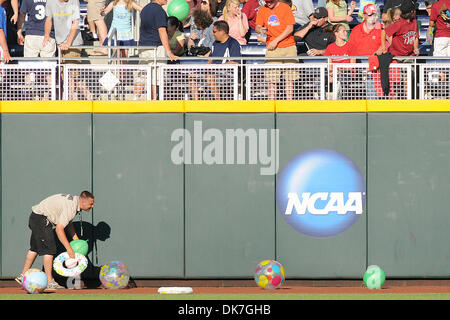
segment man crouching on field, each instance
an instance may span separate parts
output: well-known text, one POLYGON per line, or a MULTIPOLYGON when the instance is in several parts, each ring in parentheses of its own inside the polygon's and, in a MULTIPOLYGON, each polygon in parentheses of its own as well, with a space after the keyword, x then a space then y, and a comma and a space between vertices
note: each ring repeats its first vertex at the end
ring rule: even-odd
POLYGON ((47 289, 63 289, 52 277, 53 259, 56 252, 56 242, 53 231, 53 226, 55 226, 55 231, 58 239, 65 248, 70 258, 75 258, 75 253, 71 247, 65 233, 66 226, 69 234, 73 240, 79 240, 71 220, 82 210, 87 211, 94 207, 94 196, 88 191, 84 191, 78 196, 74 196, 67 194, 58 194, 50 196, 42 201, 38 204, 32 207, 32 212, 29 218, 29 227, 32 231, 30 241, 30 248, 26 255, 24 266, 21 274, 14 279, 20 284, 22 283, 23 274, 32 267, 35 260, 38 255, 43 256, 44 270, 48 278, 48 284, 47 289))

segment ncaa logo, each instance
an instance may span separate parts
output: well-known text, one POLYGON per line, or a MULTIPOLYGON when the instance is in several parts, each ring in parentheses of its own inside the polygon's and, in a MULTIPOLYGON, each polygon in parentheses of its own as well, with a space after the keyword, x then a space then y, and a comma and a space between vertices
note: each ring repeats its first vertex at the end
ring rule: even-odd
POLYGON ((354 224, 362 214, 365 203, 365 184, 363 176, 354 162, 344 155, 336 151, 328 149, 313 149, 302 153, 293 158, 283 169, 278 178, 276 190, 276 199, 278 208, 285 221, 297 231, 308 236, 322 238, 332 237, 346 230, 354 224))

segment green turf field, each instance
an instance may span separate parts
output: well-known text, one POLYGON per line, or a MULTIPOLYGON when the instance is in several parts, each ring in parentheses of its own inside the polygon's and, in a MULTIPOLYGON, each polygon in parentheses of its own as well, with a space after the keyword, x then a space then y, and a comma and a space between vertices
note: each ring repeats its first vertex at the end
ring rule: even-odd
POLYGON ((86 294, 82 295, 78 294, 55 294, 41 294, 37 295, 21 294, 8 294, 0 295, 0 300, 450 300, 450 293, 433 293, 411 294, 198 294, 176 295, 140 294, 86 294))

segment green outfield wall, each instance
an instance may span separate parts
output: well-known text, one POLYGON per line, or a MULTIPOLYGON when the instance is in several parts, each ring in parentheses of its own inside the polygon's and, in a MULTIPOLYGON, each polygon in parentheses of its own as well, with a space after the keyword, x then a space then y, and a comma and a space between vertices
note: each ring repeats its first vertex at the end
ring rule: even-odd
POLYGON ((1 137, 0 277, 6 279, 16 276, 21 271, 29 244, 28 219, 32 206, 51 194, 60 193, 78 194, 81 190, 91 190, 95 196, 95 209, 73 219, 78 234, 89 241, 89 268, 83 276, 95 279, 101 265, 112 260, 120 260, 127 264, 134 278, 213 279, 251 278, 256 264, 265 259, 277 259, 285 268, 289 279, 359 279, 368 265, 376 264, 382 267, 389 278, 450 278, 450 213, 450 100, 435 101, 244 101, 57 102, 0 102, 1 137), (343 154, 352 160, 364 177, 366 192, 363 214, 348 230, 329 238, 310 237, 296 231, 282 217, 276 203, 277 178, 288 162, 300 153, 317 148, 331 149, 343 154))

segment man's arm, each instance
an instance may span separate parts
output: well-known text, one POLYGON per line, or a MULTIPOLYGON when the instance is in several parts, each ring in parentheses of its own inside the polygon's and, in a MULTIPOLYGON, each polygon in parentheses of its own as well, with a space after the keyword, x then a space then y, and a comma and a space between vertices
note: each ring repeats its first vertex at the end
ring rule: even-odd
POLYGON ((293 31, 293 25, 288 25, 282 33, 278 36, 270 41, 271 42, 267 44, 267 49, 270 50, 274 50, 277 46, 279 42, 291 35, 292 35, 293 31))
POLYGON ((72 21, 71 29, 69 35, 67 39, 64 43, 60 44, 59 46, 61 50, 68 50, 72 44, 74 39, 78 32, 79 24, 79 19, 77 19, 72 21))
POLYGON ((173 61, 179 59, 179 57, 172 53, 170 48, 169 41, 166 28, 165 27, 161 27, 157 29, 160 37, 160 39, 169 59, 173 61))
POLYGON ((317 25, 317 20, 311 20, 305 27, 298 31, 294 33, 294 37, 296 37, 302 39, 303 39, 312 28, 317 25))
POLYGON ((58 223, 55 230, 58 238, 61 243, 65 248, 70 258, 75 258, 75 253, 71 247, 69 242, 67 238, 65 233, 65 229, 63 225, 58 223))
POLYGON ((52 19, 51 17, 47 17, 45 21, 44 28, 44 34, 43 47, 45 47, 50 41, 50 35, 52 27, 52 19))
POLYGON ((24 13, 20 13, 19 16, 17 23, 17 36, 18 44, 20 45, 24 45, 24 39, 23 34, 22 32, 26 15, 24 13))
POLYGON ((3 61, 4 63, 8 63, 11 59, 9 51, 5 34, 3 29, 0 28, 0 46, 3 50, 3 61))

